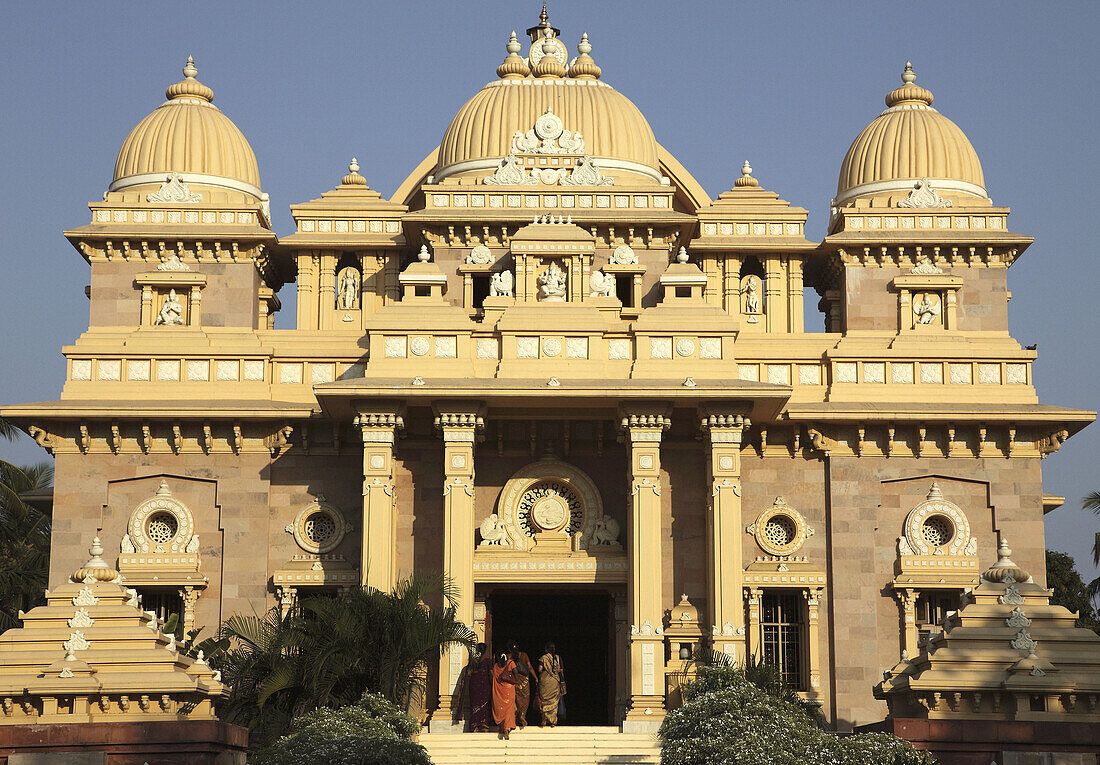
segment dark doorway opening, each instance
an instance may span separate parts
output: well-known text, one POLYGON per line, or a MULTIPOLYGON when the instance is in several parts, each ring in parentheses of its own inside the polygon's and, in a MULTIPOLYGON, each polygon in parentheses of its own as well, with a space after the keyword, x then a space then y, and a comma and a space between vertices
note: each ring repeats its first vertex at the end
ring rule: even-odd
MULTIPOLYGON (((612 721, 614 653, 611 645, 613 610, 610 594, 605 591, 553 591, 530 589, 494 589, 487 604, 491 618, 491 638, 494 654, 500 654, 513 641, 530 656, 532 664, 536 666, 547 642, 554 642, 562 661, 567 689, 565 699, 566 725, 609 725, 612 721)), ((540 719, 536 709, 527 719, 534 724, 540 719)))

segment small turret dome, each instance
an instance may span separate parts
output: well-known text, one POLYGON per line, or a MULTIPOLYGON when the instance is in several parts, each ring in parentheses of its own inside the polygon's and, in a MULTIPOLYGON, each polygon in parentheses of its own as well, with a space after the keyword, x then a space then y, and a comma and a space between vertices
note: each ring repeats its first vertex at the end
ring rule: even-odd
POLYGON ((146 117, 130 132, 119 151, 110 192, 146 187, 155 192, 171 173, 176 173, 191 189, 209 187, 238 199, 243 195, 246 201, 259 201, 262 195, 257 161, 250 145, 236 125, 213 104, 213 91, 196 79, 197 70, 190 55, 183 70, 184 79, 168 87, 166 94, 167 100, 146 117))
POLYGON ((908 61, 902 76, 903 85, 886 95, 887 108, 856 137, 842 163, 835 203, 839 206, 856 198, 911 191, 916 183, 925 178, 939 192, 971 197, 975 201, 987 199, 981 164, 971 143, 958 126, 931 106, 934 97, 930 91, 915 84, 915 75, 908 61))

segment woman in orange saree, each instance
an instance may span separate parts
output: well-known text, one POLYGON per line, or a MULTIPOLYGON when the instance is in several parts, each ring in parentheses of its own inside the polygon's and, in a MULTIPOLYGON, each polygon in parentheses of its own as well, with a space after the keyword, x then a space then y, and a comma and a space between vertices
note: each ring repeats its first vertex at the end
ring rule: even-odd
POLYGON ((528 655, 519 649, 514 641, 509 647, 510 658, 516 663, 516 676, 517 680, 515 688, 516 708, 516 719, 519 729, 527 726, 527 713, 530 703, 532 689, 535 683, 535 672, 528 655))
POLYGON ((516 727, 515 716, 515 685, 516 681, 515 664, 506 654, 501 654, 492 667, 493 689, 493 712, 494 720, 498 724, 500 737, 507 740, 511 730, 516 727))

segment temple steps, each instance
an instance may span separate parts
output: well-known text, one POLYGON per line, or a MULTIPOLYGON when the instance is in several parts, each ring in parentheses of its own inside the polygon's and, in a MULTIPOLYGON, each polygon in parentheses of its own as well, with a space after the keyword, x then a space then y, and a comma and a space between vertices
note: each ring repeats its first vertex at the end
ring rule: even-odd
POLYGON ((551 729, 530 727, 513 731, 509 740, 500 740, 495 733, 422 733, 418 740, 427 750, 434 765, 660 765, 660 746, 655 736, 647 734, 627 734, 614 727, 564 726, 551 729))

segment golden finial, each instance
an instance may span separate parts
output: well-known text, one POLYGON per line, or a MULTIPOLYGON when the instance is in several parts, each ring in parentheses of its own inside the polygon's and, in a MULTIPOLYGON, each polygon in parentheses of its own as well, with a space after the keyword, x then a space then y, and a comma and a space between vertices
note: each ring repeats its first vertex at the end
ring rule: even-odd
POLYGON ((496 71, 498 76, 503 79, 517 79, 526 77, 531 73, 527 64, 518 54, 521 49, 515 30, 513 30, 506 48, 508 55, 496 71))
POLYGON ((741 176, 736 180, 734 185, 738 188, 755 187, 759 186, 759 181, 752 176, 752 168, 748 160, 745 160, 741 170, 741 176))
POLYGON ((184 79, 168 87, 166 91, 166 96, 169 100, 186 97, 199 98, 208 102, 213 102, 213 90, 196 80, 197 69, 194 63, 193 56, 189 55, 183 69, 184 79))
POLYGON ((353 157, 348 166, 349 173, 345 175, 342 181, 342 185, 357 185, 366 186, 365 178, 358 173, 360 168, 356 158, 353 157))
POLYGON ((581 40, 577 47, 579 55, 573 62, 568 71, 569 76, 578 79, 598 79, 603 71, 595 63, 590 55, 592 48, 586 32, 582 34, 581 40))
POLYGON ((887 107, 891 107, 903 102, 923 103, 930 106, 934 98, 930 91, 915 84, 916 76, 910 61, 907 61, 901 76, 903 85, 889 93, 885 99, 887 107))
POLYGON ((542 7, 542 10, 539 17, 540 19, 540 23, 545 26, 548 21, 547 4, 544 0, 542 7))

